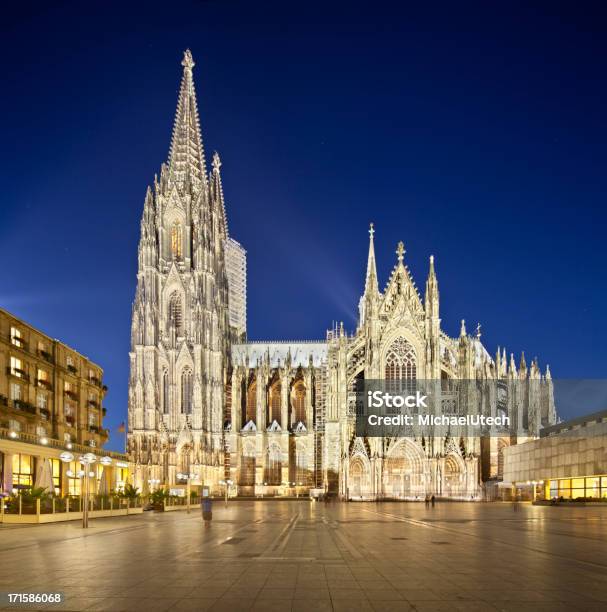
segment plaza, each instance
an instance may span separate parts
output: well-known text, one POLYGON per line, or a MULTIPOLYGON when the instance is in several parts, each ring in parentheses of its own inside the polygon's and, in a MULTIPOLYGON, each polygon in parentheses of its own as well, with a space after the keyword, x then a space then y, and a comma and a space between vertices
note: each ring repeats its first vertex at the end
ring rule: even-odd
POLYGON ((607 564, 604 544, 607 537, 607 508, 543 507, 522 504, 516 512, 511 504, 440 502, 433 508, 421 503, 316 503, 308 501, 256 501, 214 502, 212 526, 204 527, 199 510, 164 513, 149 512, 134 516, 92 520, 87 531, 73 523, 36 526, 0 526, 0 592, 62 592, 65 602, 39 608, 51 610, 336 610, 605 610, 607 603, 607 564))

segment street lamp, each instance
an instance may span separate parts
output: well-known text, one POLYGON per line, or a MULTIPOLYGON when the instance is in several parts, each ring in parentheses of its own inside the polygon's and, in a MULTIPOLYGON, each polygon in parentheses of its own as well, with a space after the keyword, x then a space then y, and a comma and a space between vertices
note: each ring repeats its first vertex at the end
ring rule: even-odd
MULTIPOLYGON (((83 512, 83 528, 88 528, 88 519, 90 488, 90 478, 96 474, 88 467, 92 465, 97 461, 97 457, 92 453, 87 453, 80 456, 78 461, 85 468, 75 473, 69 469, 66 474, 71 477, 83 478, 83 487, 81 487, 81 497, 84 497, 83 512)), ((60 454, 60 460, 65 463, 69 463, 74 461, 74 455, 70 452, 65 451, 60 454)), ((102 465, 111 465, 111 458, 105 456, 102 461, 102 465)))
POLYGON ((191 480, 198 477, 198 475, 194 473, 179 473, 176 475, 178 480, 186 480, 187 489, 186 487, 187 495, 187 513, 190 513, 190 500, 191 480))
POLYGON ((230 487, 233 483, 233 481, 229 479, 225 480, 221 480, 218 484, 225 486, 225 507, 227 508, 228 504, 228 500, 229 490, 230 487))

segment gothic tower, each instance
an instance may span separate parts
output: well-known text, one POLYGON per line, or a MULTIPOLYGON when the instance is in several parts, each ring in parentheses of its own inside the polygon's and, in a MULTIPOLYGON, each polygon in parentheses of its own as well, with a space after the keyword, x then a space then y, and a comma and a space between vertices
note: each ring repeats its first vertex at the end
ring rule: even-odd
POLYGON ((228 306, 228 286, 225 253, 229 241, 220 172, 220 158, 215 152, 211 171, 207 175, 193 76, 194 61, 188 49, 182 61, 183 71, 168 159, 145 196, 138 253, 137 287, 132 312, 128 420, 128 452, 141 469, 137 481, 145 484, 148 478, 156 478, 165 483, 176 483, 178 473, 197 473, 192 482, 213 483, 223 477, 223 418, 225 386, 232 334, 228 306))

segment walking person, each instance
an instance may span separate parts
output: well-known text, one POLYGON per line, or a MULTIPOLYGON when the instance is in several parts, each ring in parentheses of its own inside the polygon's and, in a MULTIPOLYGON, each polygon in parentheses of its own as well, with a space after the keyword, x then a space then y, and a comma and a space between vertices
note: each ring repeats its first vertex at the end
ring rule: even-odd
POLYGON ((204 522, 205 528, 211 526, 212 514, 212 502, 208 488, 204 487, 203 490, 203 494, 201 499, 201 503, 202 517, 204 522))
POLYGON ((435 496, 436 495, 432 494, 431 499, 431 505, 433 509, 435 505, 435 496))

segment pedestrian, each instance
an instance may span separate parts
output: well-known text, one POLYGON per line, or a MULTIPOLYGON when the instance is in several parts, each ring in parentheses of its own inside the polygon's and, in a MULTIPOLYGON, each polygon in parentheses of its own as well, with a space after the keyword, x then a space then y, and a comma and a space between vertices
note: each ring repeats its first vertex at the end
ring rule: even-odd
POLYGON ((425 499, 425 507, 428 508, 429 508, 430 502, 430 498, 428 494, 426 494, 425 499))
POLYGON ((434 507, 435 505, 435 498, 434 494, 432 494, 431 499, 431 506, 434 507))
POLYGON ((202 516, 204 523, 205 527, 210 527, 212 518, 212 501, 210 496, 203 496, 201 502, 202 516))

